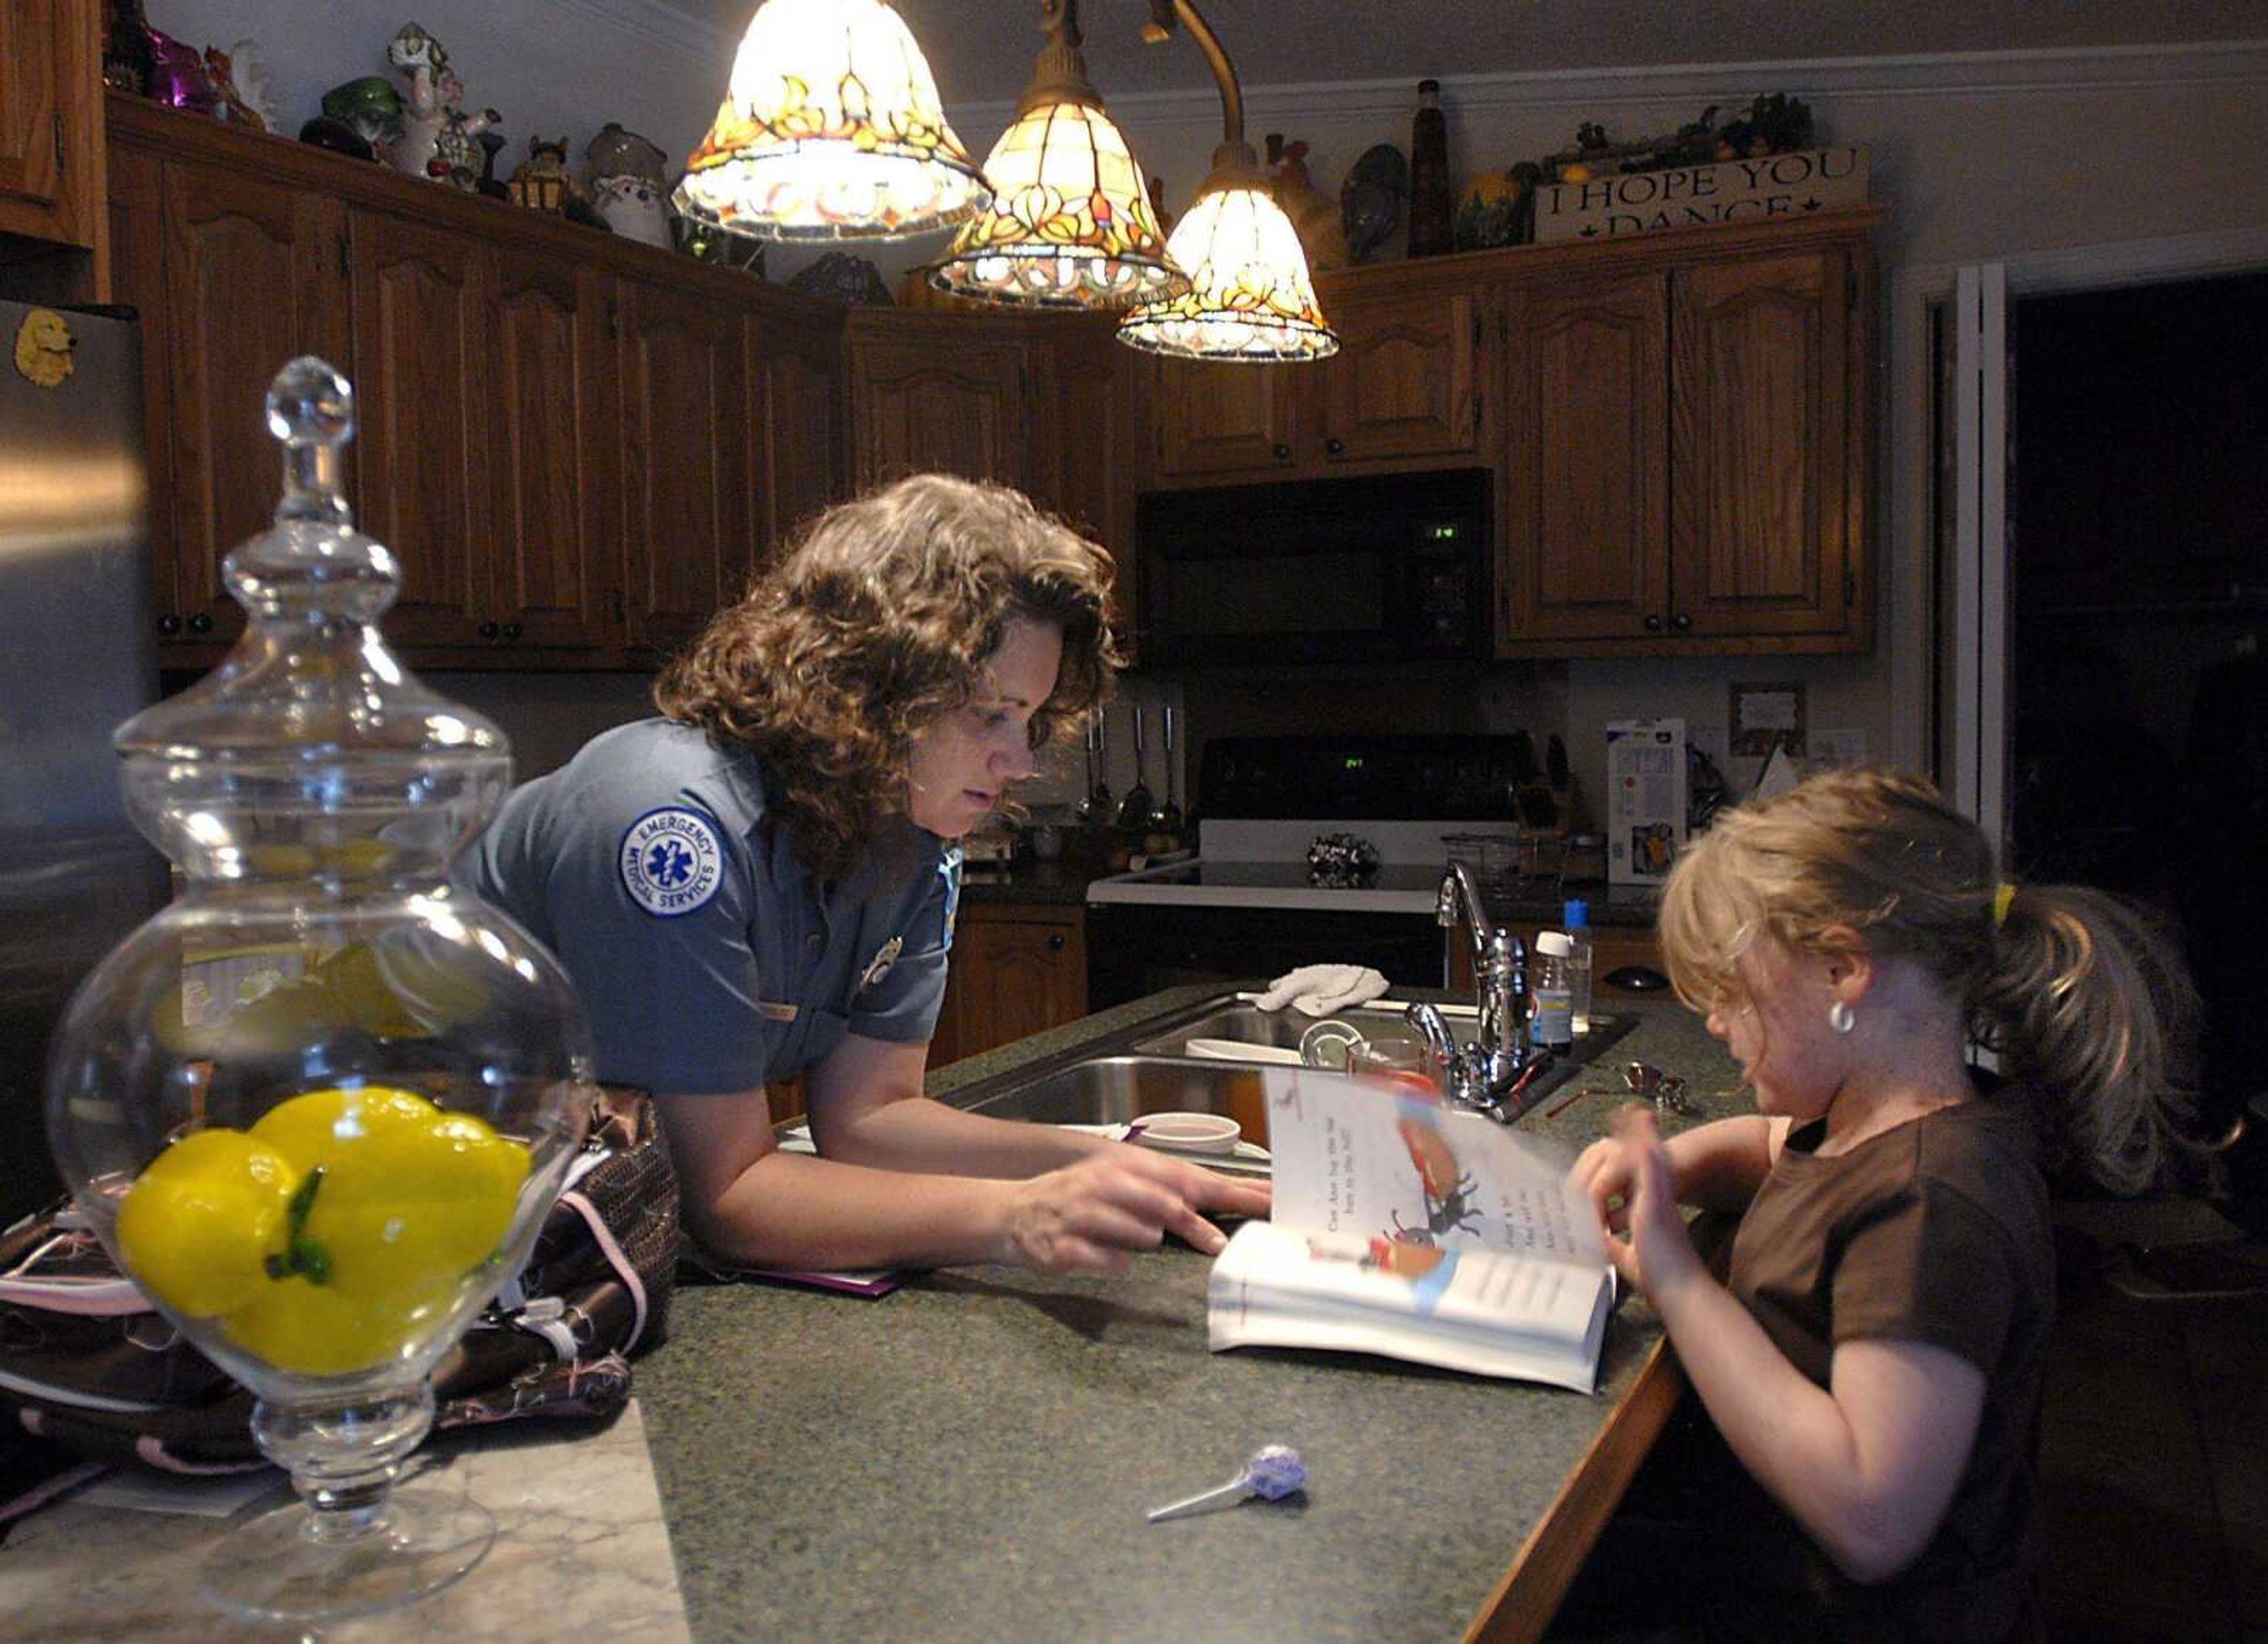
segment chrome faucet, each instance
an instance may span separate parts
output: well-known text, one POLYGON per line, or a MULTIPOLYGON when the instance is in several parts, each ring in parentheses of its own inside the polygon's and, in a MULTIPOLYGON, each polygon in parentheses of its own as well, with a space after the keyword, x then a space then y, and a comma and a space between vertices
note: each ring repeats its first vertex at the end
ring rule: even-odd
POLYGON ((1507 1123, 1521 1116, 1520 1097, 1554 1061, 1550 1052, 1528 1045, 1525 944, 1491 922, 1467 865, 1452 860, 1439 885, 1436 906, 1437 923, 1453 934, 1460 925, 1460 905, 1475 957, 1476 1018, 1475 1043, 1457 1047, 1437 1006, 1414 1003, 1405 1009, 1405 1018, 1423 1037, 1440 1071, 1447 1100, 1507 1123))

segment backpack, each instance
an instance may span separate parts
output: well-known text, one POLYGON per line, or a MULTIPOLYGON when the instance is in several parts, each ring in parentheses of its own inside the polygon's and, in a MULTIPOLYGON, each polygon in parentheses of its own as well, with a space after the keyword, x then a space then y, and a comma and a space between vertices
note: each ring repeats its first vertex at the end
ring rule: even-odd
MULTIPOLYGON (((268 1465, 249 1435, 253 1397, 180 1333, 117 1268, 77 1208, 68 1199, 0 1232, 0 1526, 72 1483, 52 1477, 75 1463, 135 1460, 180 1473, 235 1472, 268 1465)), ((677 1254, 678 1187, 650 1097, 624 1086, 595 1089, 586 1139, 520 1270, 433 1369, 437 1431, 529 1418, 605 1420, 629 1398, 631 1355, 665 1338, 677 1254)))

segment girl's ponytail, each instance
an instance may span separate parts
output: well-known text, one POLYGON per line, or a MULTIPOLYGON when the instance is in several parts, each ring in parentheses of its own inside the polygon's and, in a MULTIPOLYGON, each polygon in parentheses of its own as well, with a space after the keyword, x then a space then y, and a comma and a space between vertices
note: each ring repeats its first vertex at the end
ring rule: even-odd
POLYGON ((2156 1183, 2163 1159, 2162 1143, 2183 1110, 2184 1096, 2174 1087, 2171 1046, 2183 1042, 2196 1006, 2184 971, 2163 934, 2127 905, 2099 891, 2077 885, 2024 885, 2010 899, 2006 893, 1992 962, 1976 996, 1981 1041, 2001 1053, 2009 1076, 2037 1088, 2046 1105, 2059 1163, 2081 1169, 2114 1193, 2132 1193, 2156 1183))

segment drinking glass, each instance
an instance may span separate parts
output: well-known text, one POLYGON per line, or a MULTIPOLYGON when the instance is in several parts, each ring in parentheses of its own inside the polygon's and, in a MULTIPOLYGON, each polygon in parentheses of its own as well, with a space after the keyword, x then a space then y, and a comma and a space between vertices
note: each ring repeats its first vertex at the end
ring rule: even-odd
POLYGON ((1397 1033, 1369 1036, 1350 1047, 1347 1071, 1379 1084, 1437 1099, 1441 1094, 1441 1070, 1435 1054, 1419 1039, 1397 1033))

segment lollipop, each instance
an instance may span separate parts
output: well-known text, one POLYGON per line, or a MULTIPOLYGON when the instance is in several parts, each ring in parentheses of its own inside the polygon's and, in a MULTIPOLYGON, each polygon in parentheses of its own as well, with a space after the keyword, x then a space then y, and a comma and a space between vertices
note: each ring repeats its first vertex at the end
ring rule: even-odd
POLYGON ((1220 1486, 1149 1511, 1147 1522, 1155 1523, 1227 1508, 1256 1496, 1274 1501, 1304 1487, 1307 1474, 1300 1452, 1289 1446, 1270 1444, 1258 1450, 1235 1478, 1220 1486))

